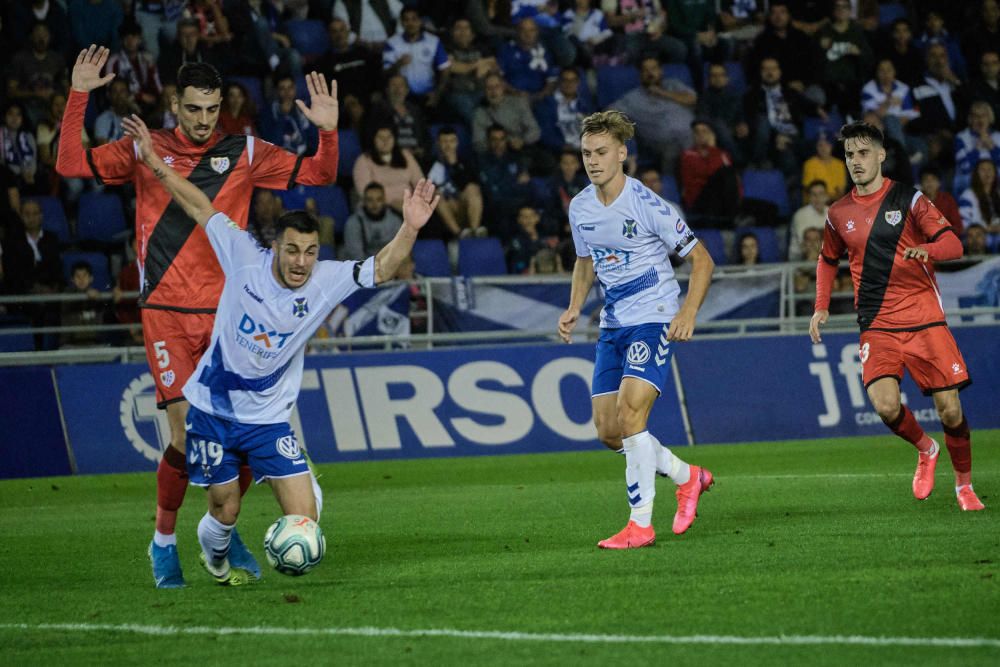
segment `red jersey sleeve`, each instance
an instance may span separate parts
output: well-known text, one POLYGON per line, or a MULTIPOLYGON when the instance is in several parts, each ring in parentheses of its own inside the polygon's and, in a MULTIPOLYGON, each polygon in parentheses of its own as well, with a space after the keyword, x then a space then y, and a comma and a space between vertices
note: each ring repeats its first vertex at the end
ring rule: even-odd
POLYGON ((135 154, 132 140, 127 138, 95 148, 84 150, 80 140, 89 94, 71 89, 62 121, 56 169, 61 176, 69 178, 96 178, 100 184, 122 184, 132 180, 135 167, 135 154))
POLYGON ((319 144, 316 154, 310 157, 297 156, 266 141, 258 138, 253 138, 253 151, 251 159, 250 172, 252 182, 255 187, 275 189, 291 189, 295 184, 310 185, 326 185, 336 181, 339 152, 337 131, 319 131, 319 144))
POLYGON ((911 208, 914 221, 926 240, 921 246, 928 251, 930 258, 935 261, 941 261, 960 258, 963 253, 963 248, 957 233, 943 213, 923 194, 918 194, 911 208))
POLYGON ((824 235, 816 272, 816 291, 815 310, 828 310, 829 308, 832 286, 838 272, 839 260, 846 250, 846 246, 839 234, 833 227, 828 219, 824 227, 824 235))
POLYGON ((117 141, 87 150, 85 154, 86 160, 94 176, 100 184, 115 185, 123 184, 132 181, 134 174, 136 162, 135 149, 133 141, 130 137, 124 137, 117 141))

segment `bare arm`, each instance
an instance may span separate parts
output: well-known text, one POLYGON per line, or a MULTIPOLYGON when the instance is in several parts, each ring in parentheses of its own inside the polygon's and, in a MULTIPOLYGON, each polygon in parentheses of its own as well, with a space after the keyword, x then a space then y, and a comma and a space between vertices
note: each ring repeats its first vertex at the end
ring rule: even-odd
POLYGON ((213 206, 211 200, 196 186, 168 166, 154 150, 150 133, 145 124, 136 114, 122 120, 126 135, 133 138, 139 154, 139 159, 151 170, 171 196, 196 223, 204 227, 210 218, 218 212, 213 206))
POLYGON ((699 243, 693 247, 687 258, 692 264, 687 293, 683 305, 671 323, 668 330, 668 340, 681 342, 690 340, 694 332, 697 313, 703 303, 710 285, 715 264, 710 255, 703 245, 699 243))
POLYGON ((426 224, 440 200, 440 195, 435 195, 435 185, 427 179, 420 179, 412 191, 408 188, 404 191, 403 204, 403 224, 393 239, 375 255, 374 279, 376 284, 383 283, 394 278, 401 264, 410 254, 420 229, 426 224))
POLYGON ((592 258, 578 256, 575 263, 572 276, 570 302, 568 307, 560 317, 558 323, 559 335, 564 342, 571 343, 571 333, 577 324, 582 306, 591 290, 595 277, 592 258))

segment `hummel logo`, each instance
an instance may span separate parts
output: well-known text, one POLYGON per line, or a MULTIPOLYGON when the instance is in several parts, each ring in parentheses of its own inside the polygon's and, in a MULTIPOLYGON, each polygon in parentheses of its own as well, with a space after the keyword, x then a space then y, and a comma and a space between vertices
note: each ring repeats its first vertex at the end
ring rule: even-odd
POLYGON ((185 431, 190 431, 193 427, 193 425, 189 423, 185 423, 185 431))
POLYGON ((593 231, 596 229, 596 225, 592 224, 582 224, 578 226, 581 231, 593 231))

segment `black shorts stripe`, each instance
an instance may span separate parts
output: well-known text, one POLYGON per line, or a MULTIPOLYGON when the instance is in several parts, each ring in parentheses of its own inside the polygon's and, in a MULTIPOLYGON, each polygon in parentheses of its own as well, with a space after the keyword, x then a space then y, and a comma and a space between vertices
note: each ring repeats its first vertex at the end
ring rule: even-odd
POLYGON ((188 314, 214 314, 218 311, 214 308, 188 308, 155 304, 147 304, 140 299, 138 306, 140 308, 152 310, 157 310, 177 312, 188 314))
POLYGON ((947 326, 947 322, 943 321, 939 321, 910 327, 896 328, 872 327, 865 329, 865 331, 894 332, 899 333, 919 331, 934 327, 943 326, 947 326))
POLYGON ((87 148, 85 151, 85 156, 88 164, 92 172, 93 177, 98 184, 104 186, 104 181, 99 173, 97 168, 93 160, 91 149, 87 148))
POLYGON ((913 188, 893 182, 885 195, 873 221, 867 241, 857 295, 857 320, 862 331, 866 330, 879 314, 889 284, 896 255, 896 249, 905 226, 912 223, 910 219, 910 205, 914 192, 913 188), (887 215, 891 212, 902 216, 895 224, 890 224, 887 215))
MULTIPOLYGON (((142 290, 143 300, 153 293, 196 227, 195 221, 190 218, 176 201, 171 200, 158 221, 150 237, 144 265, 145 283, 142 290)), ((212 201, 224 187, 246 147, 246 137, 242 135, 228 135, 206 151, 187 178, 197 187, 212 201), (229 168, 223 173, 217 172, 212 166, 212 158, 224 158, 229 160, 229 168)), ((178 308, 169 308, 186 312, 178 308)))
POLYGON ((887 378, 891 378, 895 379, 900 384, 903 376, 899 376, 891 374, 886 374, 874 378, 865 383, 865 389, 867 390, 869 386, 879 380, 887 378))
POLYGON ((944 387, 923 389, 922 391, 923 395, 928 396, 941 392, 956 389, 960 391, 972 384, 971 378, 962 382, 952 385, 944 387))
POLYGON ((287 184, 286 189, 290 190, 295 187, 296 183, 297 175, 300 169, 302 163, 305 157, 301 155, 297 158, 292 170, 287 184))

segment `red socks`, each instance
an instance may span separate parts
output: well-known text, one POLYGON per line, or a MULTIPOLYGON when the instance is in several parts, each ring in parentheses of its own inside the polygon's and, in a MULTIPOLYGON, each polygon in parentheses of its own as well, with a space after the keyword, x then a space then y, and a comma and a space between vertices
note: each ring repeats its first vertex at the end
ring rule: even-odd
POLYGON ((188 485, 188 475, 186 469, 185 455, 172 446, 168 446, 159 464, 157 471, 157 506, 155 526, 156 531, 165 535, 173 534, 175 530, 177 512, 183 501, 188 485))
POLYGON ((914 445, 920 451, 925 452, 932 446, 931 441, 915 418, 913 414, 906 405, 902 405, 899 414, 893 422, 885 422, 893 433, 914 445))
POLYGON ((963 486, 971 483, 971 465, 972 461, 971 450, 971 433, 967 422, 963 415, 963 421, 956 427, 943 427, 945 435, 945 441, 956 475, 956 486, 963 486))

